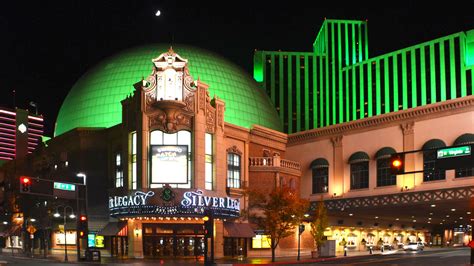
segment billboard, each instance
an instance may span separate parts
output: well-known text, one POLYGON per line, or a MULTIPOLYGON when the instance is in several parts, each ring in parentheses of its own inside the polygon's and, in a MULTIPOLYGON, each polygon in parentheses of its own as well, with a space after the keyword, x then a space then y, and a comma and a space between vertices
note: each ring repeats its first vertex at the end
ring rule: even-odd
POLYGON ((151 145, 150 158, 151 156, 151 183, 158 184, 186 184, 188 181, 188 145, 151 145))

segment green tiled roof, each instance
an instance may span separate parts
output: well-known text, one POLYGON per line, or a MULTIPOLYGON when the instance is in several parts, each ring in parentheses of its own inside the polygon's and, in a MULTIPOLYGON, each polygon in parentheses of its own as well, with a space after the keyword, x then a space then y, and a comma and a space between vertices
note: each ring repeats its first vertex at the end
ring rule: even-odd
MULTIPOLYGON (((133 84, 148 76, 151 72, 153 65, 151 60, 168 51, 169 46, 165 44, 153 44, 129 49, 104 60, 81 77, 71 89, 60 109, 56 123, 54 135, 57 136, 77 127, 110 127, 121 123, 121 101, 133 91, 133 84)), ((226 107, 224 120, 229 123, 248 128, 255 124, 281 131, 281 124, 276 111, 268 97, 258 86, 254 80, 241 68, 215 53, 195 47, 183 45, 173 45, 173 50, 182 57, 187 59, 191 75, 210 85, 209 89, 211 97, 216 96, 225 101, 226 107)))

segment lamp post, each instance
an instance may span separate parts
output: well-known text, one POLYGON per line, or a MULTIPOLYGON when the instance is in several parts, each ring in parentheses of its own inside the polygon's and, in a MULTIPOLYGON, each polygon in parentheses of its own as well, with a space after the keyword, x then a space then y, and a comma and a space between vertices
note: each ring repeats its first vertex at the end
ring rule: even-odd
POLYGON ((67 209, 69 208, 71 212, 70 217, 71 219, 75 218, 74 212, 73 208, 67 205, 60 205, 56 207, 56 212, 53 216, 57 218, 61 216, 58 211, 58 210, 61 206, 63 209, 63 217, 64 235, 64 252, 65 256, 64 260, 67 262, 68 261, 67 250, 67 236, 66 232, 67 216, 66 217, 67 209))

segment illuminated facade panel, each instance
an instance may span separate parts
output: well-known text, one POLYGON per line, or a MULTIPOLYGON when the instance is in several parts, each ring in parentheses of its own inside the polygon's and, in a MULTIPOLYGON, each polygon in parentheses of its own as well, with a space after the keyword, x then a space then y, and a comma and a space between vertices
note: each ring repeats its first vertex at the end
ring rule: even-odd
POLYGON ((280 119, 284 126, 284 132, 291 133, 328 126, 444 101, 461 97, 472 95, 473 65, 471 59, 474 55, 472 47, 474 36, 472 31, 457 33, 369 59, 368 50, 368 40, 367 21, 325 20, 321 29, 313 45, 313 52, 256 51, 254 55, 254 72, 255 78, 270 97, 279 113, 280 119))

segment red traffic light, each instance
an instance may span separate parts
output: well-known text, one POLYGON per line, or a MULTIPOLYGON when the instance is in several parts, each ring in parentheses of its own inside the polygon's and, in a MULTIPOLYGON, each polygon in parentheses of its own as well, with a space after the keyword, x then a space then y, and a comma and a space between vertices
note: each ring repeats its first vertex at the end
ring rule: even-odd
POLYGON ((85 215, 81 215, 80 217, 80 221, 86 221, 87 219, 87 217, 85 215))
POLYGON ((24 184, 29 184, 30 183, 30 179, 27 177, 21 177, 21 182, 24 184))
POLYGON ((397 154, 392 154, 390 160, 390 164, 391 174, 396 175, 404 174, 405 173, 405 169, 404 162, 405 158, 404 154, 400 153, 395 153, 397 154))
POLYGON ((402 165, 402 161, 401 160, 397 158, 398 159, 393 160, 392 162, 392 166, 398 168, 402 165))

